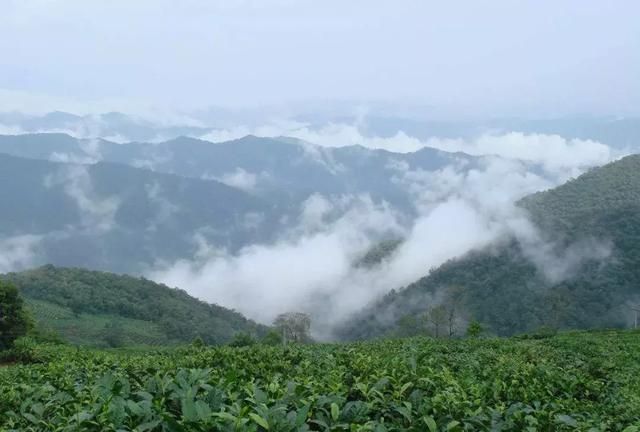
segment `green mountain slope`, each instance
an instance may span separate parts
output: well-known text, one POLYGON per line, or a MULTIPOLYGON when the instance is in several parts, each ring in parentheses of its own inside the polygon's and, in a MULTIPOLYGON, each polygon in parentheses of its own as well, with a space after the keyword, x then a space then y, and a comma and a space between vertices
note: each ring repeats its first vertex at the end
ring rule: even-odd
POLYGON ((237 332, 264 333, 265 327, 247 319, 237 312, 197 300, 181 290, 172 288, 141 278, 74 268, 60 268, 49 265, 32 270, 2 275, 0 277, 14 283, 25 298, 40 328, 53 330, 72 343, 98 346, 141 345, 164 345, 188 342, 199 336, 206 342, 212 344, 228 342, 237 332))
POLYGON ((455 329, 459 334, 470 320, 480 321, 489 331, 503 335, 532 331, 542 326, 563 328, 626 327, 633 322, 630 306, 640 303, 640 155, 635 155, 593 170, 555 189, 526 197, 518 204, 530 212, 531 218, 540 229, 549 249, 531 250, 514 239, 509 239, 484 251, 475 252, 446 263, 418 281, 397 292, 393 292, 365 310, 338 331, 340 337, 348 339, 366 338, 388 334, 403 334, 423 331, 429 324, 420 324, 428 309, 440 305, 455 313, 455 329), (547 259, 545 266, 535 265, 530 258, 534 254, 544 254, 547 259), (598 248, 610 248, 610 255, 604 259, 590 252, 598 248), (562 273, 562 277, 550 278, 547 271, 550 267, 562 273))
POLYGON ((154 172, 125 165, 101 162, 93 165, 78 165, 23 158, 0 154, 0 202, 5 204, 0 214, 0 239, 29 234, 39 239, 34 248, 34 263, 84 267, 110 271, 137 273, 159 261, 169 262, 193 254, 197 249, 196 236, 222 249, 235 250, 251 241, 266 241, 273 234, 276 222, 272 204, 219 182, 189 178, 154 172))

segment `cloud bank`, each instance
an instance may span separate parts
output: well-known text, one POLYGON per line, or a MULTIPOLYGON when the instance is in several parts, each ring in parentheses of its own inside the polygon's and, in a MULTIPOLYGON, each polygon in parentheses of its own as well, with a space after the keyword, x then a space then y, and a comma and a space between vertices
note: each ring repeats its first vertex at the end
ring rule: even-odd
POLYGON ((228 141, 250 135, 275 138, 287 136, 324 147, 340 147, 357 145, 372 149, 401 153, 415 152, 423 148, 428 147, 448 152, 461 152, 476 156, 489 155, 539 164, 550 173, 568 169, 573 170, 572 175, 579 173, 583 168, 601 165, 627 153, 618 151, 605 144, 592 140, 568 139, 558 135, 540 134, 527 134, 519 132, 513 132, 497 134, 491 133, 484 133, 473 139, 446 139, 435 137, 423 140, 411 136, 400 130, 390 137, 368 136, 361 131, 357 124, 331 123, 318 127, 292 121, 278 121, 266 126, 253 128, 243 127, 214 131, 198 137, 204 140, 215 142, 228 141))
MULTIPOLYGON (((315 195, 309 198, 300 210, 296 225, 273 244, 249 246, 233 256, 209 246, 209 252, 168 264, 162 263, 148 273, 151 278, 175 286, 180 286, 199 298, 233 308, 261 322, 268 323, 279 313, 292 310, 308 311, 314 318, 314 333, 318 338, 331 339, 331 329, 366 305, 393 289, 398 289, 418 279, 448 260, 508 238, 517 238, 533 263, 552 281, 569 277, 586 257, 579 253, 583 248, 574 245, 559 251, 556 245, 541 236, 528 219, 526 212, 514 204, 525 195, 552 187, 590 167, 608 162, 616 156, 608 147, 591 141, 572 141, 553 136, 531 136, 520 134, 508 134, 501 137, 484 137, 471 142, 441 141, 441 148, 464 150, 478 155, 487 153, 475 167, 453 164, 434 172, 414 170, 403 164, 392 164, 393 180, 412 194, 417 216, 408 223, 392 208, 385 204, 375 204, 366 197, 326 197, 315 195), (382 240, 395 236, 403 238, 404 242, 378 265, 372 268, 353 265, 368 251, 382 240), (334 219, 326 217, 338 208, 344 210, 334 219)), ((608 256, 608 248, 596 242, 592 256, 603 259, 608 256)), ((381 139, 397 149, 395 138, 381 139)))
MULTIPOLYGON (((413 169, 403 162, 389 164, 392 181, 410 193, 416 216, 411 220, 386 203, 375 202, 367 195, 327 196, 311 195, 300 208, 297 218, 286 223, 287 228, 272 243, 251 245, 234 254, 222 250, 197 233, 192 233, 193 255, 170 263, 158 262, 146 273, 150 278, 181 288, 201 299, 234 308, 252 318, 268 324, 279 313, 292 310, 306 311, 314 315, 314 333, 321 338, 331 338, 331 329, 367 304, 391 290, 406 286, 448 260, 485 247, 506 238, 516 238, 531 261, 552 281, 571 276, 586 257, 605 259, 611 251, 606 243, 590 239, 590 246, 574 245, 562 250, 540 235, 516 202, 525 195, 557 185, 591 167, 607 163, 621 155, 604 144, 588 140, 570 140, 554 135, 511 133, 499 135, 486 134, 470 140, 433 138, 421 141, 400 131, 392 137, 370 137, 361 133, 357 125, 332 124, 319 128, 288 122, 266 127, 218 131, 203 137, 213 141, 222 141, 250 134, 273 137, 287 136, 301 140, 306 152, 339 175, 341 167, 332 160, 330 148, 353 145, 397 152, 410 152, 429 147, 449 152, 462 152, 480 157, 477 164, 455 163, 436 171, 413 169), (369 250, 388 238, 403 238, 403 243, 377 266, 365 267, 355 265, 369 250), (583 249, 593 252, 589 257, 582 254, 583 249)), ((86 166, 76 166, 45 179, 49 187, 62 186, 82 214, 82 225, 103 232, 112 229, 119 204, 117 197, 100 198, 94 194, 86 166)), ((0 269, 6 270, 22 266, 34 255, 35 239, 25 238, 0 243, 0 250, 10 250, 16 258, 9 260, 6 253, 1 254, 0 269)), ((270 173, 253 173, 231 166, 227 173, 215 179, 251 193, 270 173)), ((157 220, 179 211, 162 193, 156 184, 147 189, 148 198, 162 206, 157 220)), ((101 158, 99 141, 88 139, 83 142, 83 151, 92 158, 101 158)), ((251 215, 246 225, 261 224, 261 215, 251 215)))

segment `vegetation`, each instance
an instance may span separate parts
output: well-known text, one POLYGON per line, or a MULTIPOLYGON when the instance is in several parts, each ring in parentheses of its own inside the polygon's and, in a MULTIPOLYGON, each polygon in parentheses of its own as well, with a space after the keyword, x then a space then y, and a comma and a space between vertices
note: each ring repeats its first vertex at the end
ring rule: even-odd
POLYGON ((389 239, 383 240, 373 246, 359 259, 355 262, 355 266, 358 267, 370 268, 380 264, 385 260, 389 259, 402 243, 403 239, 394 237, 389 239))
POLYGON ((12 347, 14 342, 17 338, 26 334, 31 325, 30 319, 24 307, 23 301, 14 285, 0 280, 0 351, 7 349, 12 347))
MULTIPOLYGON (((390 293, 346 325, 337 333, 345 339, 363 339, 386 335, 425 334, 436 329, 436 322, 431 318, 431 330, 418 326, 411 329, 412 316, 416 323, 420 323, 425 313, 441 304, 454 302, 459 328, 469 321, 476 321, 490 334, 509 335, 534 331, 542 326, 557 329, 584 328, 627 328, 633 326, 633 306, 640 303, 640 156, 631 156, 590 172, 555 189, 527 197, 520 203, 540 229, 543 242, 548 249, 543 252, 548 257, 558 257, 536 265, 532 259, 540 246, 524 245, 513 239, 483 251, 476 251, 431 270, 427 276, 399 291, 390 293), (609 253, 593 254, 594 249, 609 253)), ((435 315, 438 333, 444 326, 444 316, 435 315)))
POLYGON ((301 343, 310 341, 310 334, 311 320, 308 314, 297 312, 288 312, 277 316, 273 324, 275 328, 279 330, 282 339, 284 343, 291 342, 296 342, 301 343))
POLYGON ((133 345, 167 345, 190 342, 199 336, 206 344, 220 344, 232 340, 235 334, 241 332, 263 336, 267 328, 245 318, 239 313, 195 299, 182 290, 169 288, 145 279, 88 270, 45 266, 34 270, 3 275, 0 278, 14 284, 25 298, 34 316, 38 328, 53 331, 69 342, 86 345, 109 347, 133 345))
POLYGON ((142 352, 96 351, 66 347, 28 346, 29 358, 40 363, 0 368, 0 430, 173 431, 305 431, 458 431, 469 430, 558 431, 637 431, 640 424, 640 332, 569 333, 538 339, 429 339, 419 338, 338 345, 300 345, 203 348, 193 346, 177 349, 142 352))
MULTIPOLYGON (((251 241, 268 241, 275 229, 272 204, 216 181, 180 177, 112 163, 101 162, 91 165, 79 165, 51 162, 47 156, 42 160, 13 157, 0 152, 0 201, 12 205, 4 205, 0 214, 0 238, 11 237, 18 233, 29 234, 40 240, 34 262, 137 274, 161 261, 169 263, 194 254, 194 233, 210 244, 233 251, 251 241), (105 206, 99 214, 88 211, 81 204, 83 198, 105 206), (250 228, 247 221, 259 213, 262 219, 259 228, 250 228), (72 185, 82 185, 81 191, 75 191, 72 185)), ((50 151, 49 155, 66 151, 50 151)), ((0 136, 0 146, 5 139, 0 136)))
POLYGON ((467 336, 474 338, 479 337, 483 332, 484 331, 481 324, 476 321, 472 321, 469 325, 467 329, 467 336))

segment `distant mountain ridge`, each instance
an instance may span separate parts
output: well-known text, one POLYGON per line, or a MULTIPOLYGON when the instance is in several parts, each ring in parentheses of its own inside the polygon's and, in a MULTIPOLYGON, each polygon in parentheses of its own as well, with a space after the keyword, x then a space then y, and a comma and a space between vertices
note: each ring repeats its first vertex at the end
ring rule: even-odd
POLYGON ((0 135, 0 199, 11 204, 0 216, 0 240, 30 236, 32 263, 87 267, 102 270, 139 274, 158 264, 194 257, 204 247, 232 253, 250 244, 267 244, 279 238, 300 216, 305 200, 317 193, 331 199, 367 196, 377 203, 387 202, 407 215, 415 211, 412 194, 400 180, 407 171, 434 171, 452 164, 472 168, 478 159, 461 153, 448 153, 428 148, 412 153, 403 154, 360 147, 325 148, 301 142, 250 136, 225 143, 215 143, 184 137, 161 143, 140 143, 118 144, 101 139, 77 139, 65 134, 28 134, 24 135, 0 135))
POLYGON ((434 171, 450 164, 473 166, 479 159, 462 153, 449 153, 429 148, 410 153, 395 153, 356 146, 329 148, 313 145, 297 140, 255 137, 250 135, 240 139, 219 143, 213 143, 194 138, 182 137, 159 143, 140 143, 117 144, 101 139, 78 139, 62 134, 28 134, 24 135, 0 135, 0 152, 22 157, 73 162, 90 162, 101 161, 121 163, 136 167, 193 178, 217 180, 255 195, 259 195, 284 205, 296 205, 314 193, 326 195, 367 194, 376 200, 384 200, 409 212, 413 206, 405 188, 394 179, 405 170, 434 171))
POLYGON ((174 137, 182 135, 200 135, 210 132, 211 128, 190 124, 163 125, 148 121, 138 117, 118 112, 111 112, 87 115, 78 115, 61 111, 54 111, 41 115, 30 115, 17 112, 10 112, 0 113, 0 126, 13 128, 21 133, 32 133, 63 132, 67 131, 77 133, 83 136, 90 136, 111 137, 128 141, 146 141, 156 140, 160 137, 174 137))
POLYGON ((0 214, 0 239, 28 235, 36 239, 34 262, 49 263, 65 266, 82 266, 96 269, 136 273, 158 261, 170 261, 195 254, 199 241, 205 241, 218 247, 233 250, 253 241, 269 241, 278 222, 272 205, 254 196, 215 181, 188 178, 145 170, 108 162, 86 165, 71 164, 21 158, 0 154, 0 201, 6 204, 0 214))
MULTIPOLYGON (((364 117, 353 115, 311 113, 296 115, 291 119, 306 125, 311 130, 321 129, 329 124, 358 125, 359 132, 366 136, 391 137, 401 132, 424 141, 430 138, 474 139, 486 133, 505 132, 519 132, 529 134, 543 134, 558 135, 568 139, 596 140, 619 149, 634 149, 640 152, 640 117, 625 117, 576 115, 553 118, 506 118, 455 120, 438 119, 436 110, 432 114, 431 120, 425 112, 421 116, 399 115, 396 107, 392 113, 374 110, 364 117)), ((233 129, 234 125, 264 126, 269 124, 270 117, 256 113, 242 113, 219 109, 210 109, 208 113, 202 112, 189 116, 172 118, 170 125, 163 124, 162 118, 156 122, 119 112, 112 112, 90 115, 78 115, 60 111, 55 111, 40 115, 29 115, 17 112, 0 112, 0 125, 26 133, 74 131, 79 131, 85 135, 118 138, 128 141, 153 141, 173 139, 180 136, 202 136, 216 130, 233 129)))

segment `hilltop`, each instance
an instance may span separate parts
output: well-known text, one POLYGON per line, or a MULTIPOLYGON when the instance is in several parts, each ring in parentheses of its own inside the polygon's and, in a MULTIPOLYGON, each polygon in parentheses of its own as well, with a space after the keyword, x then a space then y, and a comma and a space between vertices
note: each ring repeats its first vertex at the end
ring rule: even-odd
POLYGON ((15 284, 26 301, 40 329, 55 331, 66 341, 82 345, 101 346, 146 345, 168 345, 191 342, 198 336, 211 345, 230 341, 236 333, 243 332, 261 335, 267 328, 247 319, 237 312, 195 299, 182 290, 170 288, 143 278, 75 268, 62 268, 48 265, 36 269, 2 275, 0 277, 15 284))

